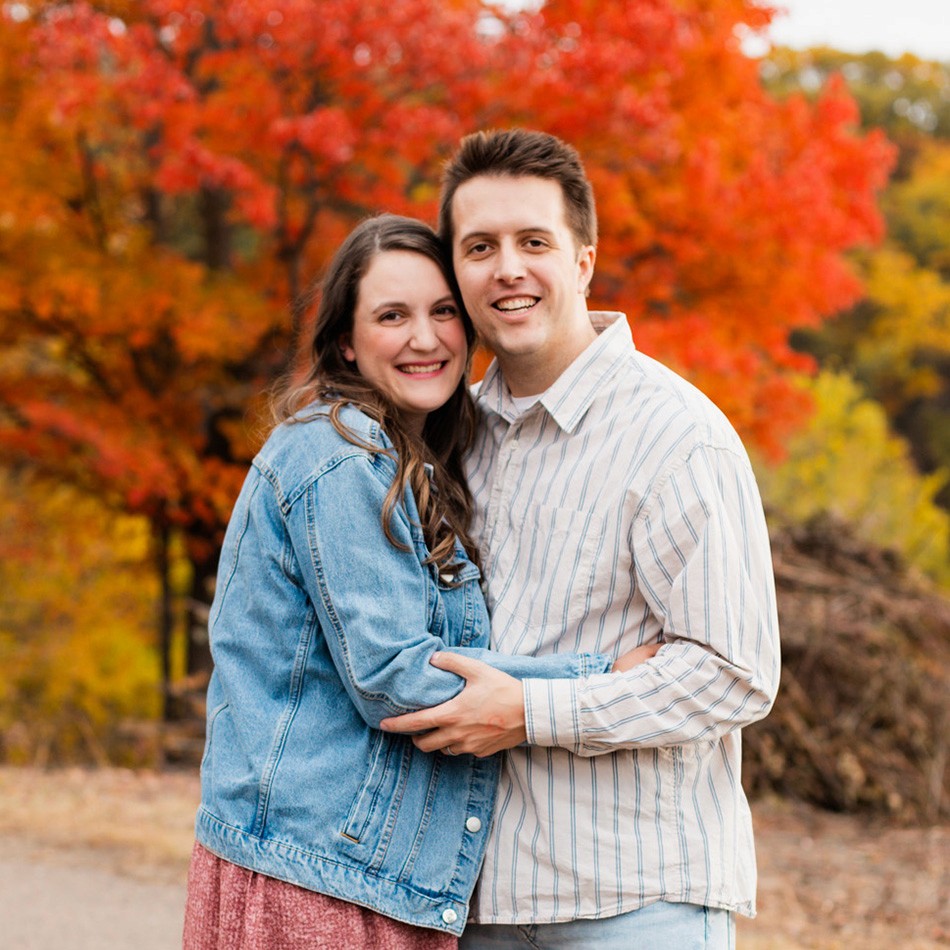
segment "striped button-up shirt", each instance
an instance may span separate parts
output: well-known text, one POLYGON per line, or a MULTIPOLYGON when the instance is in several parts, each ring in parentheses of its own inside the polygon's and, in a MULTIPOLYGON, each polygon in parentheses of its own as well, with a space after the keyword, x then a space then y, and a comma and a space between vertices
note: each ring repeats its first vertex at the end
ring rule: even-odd
POLYGON ((475 529, 482 547, 485 589, 492 620, 492 647, 504 653, 542 655, 563 650, 621 654, 643 643, 664 643, 656 657, 628 672, 573 680, 527 680, 523 682, 528 744, 507 752, 489 845, 474 908, 474 920, 491 923, 539 923, 619 915, 663 898, 754 914, 755 863, 749 807, 740 784, 741 727, 768 713, 779 679, 778 629, 769 544, 760 498, 746 453, 725 416, 692 385, 636 350, 622 314, 591 314, 599 335, 532 407, 519 416, 495 363, 489 369, 476 398, 485 416, 467 469, 477 505, 475 529))

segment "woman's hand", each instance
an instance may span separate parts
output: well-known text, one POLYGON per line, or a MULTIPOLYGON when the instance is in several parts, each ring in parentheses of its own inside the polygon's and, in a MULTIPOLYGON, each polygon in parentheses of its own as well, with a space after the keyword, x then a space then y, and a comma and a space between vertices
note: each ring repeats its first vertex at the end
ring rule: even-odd
POLYGON ((659 650, 662 645, 661 643, 643 644, 642 645, 618 657, 611 668, 611 672, 615 673, 628 671, 637 665, 653 657, 659 650))

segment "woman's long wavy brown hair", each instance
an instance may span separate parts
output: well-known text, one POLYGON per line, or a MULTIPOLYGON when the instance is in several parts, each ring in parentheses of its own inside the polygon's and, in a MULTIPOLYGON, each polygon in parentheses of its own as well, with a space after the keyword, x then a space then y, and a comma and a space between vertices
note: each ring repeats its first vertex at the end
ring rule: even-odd
POLYGON ((294 306, 298 318, 308 312, 319 293, 317 314, 298 342, 301 358, 294 369, 279 382, 271 404, 274 423, 307 420, 299 412, 317 399, 330 406, 329 419, 346 440, 374 451, 385 451, 365 443, 340 420, 341 409, 349 403, 378 421, 392 443, 397 472, 383 505, 382 522, 387 538, 399 548, 391 529, 392 516, 407 483, 414 494, 429 555, 425 563, 434 563, 440 573, 456 574, 455 537, 461 541, 470 558, 478 564, 477 550, 470 536, 472 498, 463 472, 462 457, 474 437, 476 409, 468 391, 466 373, 446 404, 428 414, 420 440, 405 426, 396 407, 361 376, 355 364, 344 359, 340 339, 351 332, 360 283, 375 255, 387 251, 406 251, 423 255, 438 266, 454 295, 463 319, 470 359, 476 333, 462 303, 447 250, 430 227, 413 219, 386 214, 364 220, 350 233, 333 258, 322 281, 315 281, 294 306), (426 471, 427 462, 432 468, 432 478, 426 471))

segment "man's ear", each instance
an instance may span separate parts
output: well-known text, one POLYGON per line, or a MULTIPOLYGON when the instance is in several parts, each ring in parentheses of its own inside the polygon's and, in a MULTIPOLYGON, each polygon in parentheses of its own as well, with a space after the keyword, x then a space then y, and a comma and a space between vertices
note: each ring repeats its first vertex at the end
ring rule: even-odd
POLYGON ((594 273, 594 265, 596 257, 596 248, 591 245, 583 245, 578 250, 577 266, 578 268, 578 293, 586 296, 594 273))
POLYGON ((338 342, 340 349, 345 360, 349 362, 355 362, 356 356, 351 343, 352 338, 350 333, 345 333, 340 335, 338 342))

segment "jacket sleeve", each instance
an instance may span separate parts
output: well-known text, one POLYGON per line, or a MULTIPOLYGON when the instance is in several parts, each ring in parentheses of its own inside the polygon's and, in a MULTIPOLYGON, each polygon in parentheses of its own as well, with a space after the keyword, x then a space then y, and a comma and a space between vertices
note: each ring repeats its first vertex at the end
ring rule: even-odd
MULTIPOLYGON (((446 644, 428 628, 434 582, 416 552, 406 509, 397 505, 391 524, 392 535, 406 550, 395 547, 383 531, 381 514, 392 471, 376 458, 358 452, 342 458, 311 485, 289 510, 288 523, 292 544, 336 668, 354 704, 368 724, 377 728, 381 719, 439 704, 455 696, 465 684, 461 678, 428 663, 434 652, 447 649, 446 644)), ((507 657, 482 649, 455 649, 517 677, 576 677, 609 668, 610 658, 597 654, 560 654, 543 658, 507 657)))
POLYGON ((627 748, 661 747, 714 739, 767 715, 777 691, 780 660, 775 592, 767 530, 752 470, 743 454, 701 446, 665 477, 634 521, 630 539, 637 581, 649 607, 662 623, 664 644, 655 657, 623 674, 567 682, 526 680, 524 684, 528 743, 564 747, 580 755, 595 755, 627 748))

